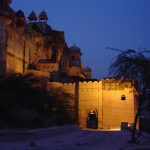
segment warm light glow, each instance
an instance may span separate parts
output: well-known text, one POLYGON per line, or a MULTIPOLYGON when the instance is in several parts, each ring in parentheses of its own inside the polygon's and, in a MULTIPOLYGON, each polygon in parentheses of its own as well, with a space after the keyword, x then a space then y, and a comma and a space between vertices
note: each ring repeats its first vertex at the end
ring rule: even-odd
POLYGON ((95 111, 91 110, 90 113, 91 114, 95 114, 95 111))
POLYGON ((82 130, 93 131, 108 131, 106 132, 113 131, 121 131, 121 129, 120 128, 116 128, 106 129, 94 129, 86 128, 82 128, 82 130))
POLYGON ((114 128, 110 129, 105 129, 105 131, 121 131, 121 129, 119 128, 114 128))
POLYGON ((128 127, 132 127, 133 126, 132 122, 131 124, 128 124, 128 127))

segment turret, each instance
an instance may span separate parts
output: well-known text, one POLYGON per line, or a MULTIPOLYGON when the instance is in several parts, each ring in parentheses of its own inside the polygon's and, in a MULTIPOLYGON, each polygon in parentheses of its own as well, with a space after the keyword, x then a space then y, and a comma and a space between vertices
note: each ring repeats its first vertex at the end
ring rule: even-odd
POLYGON ((26 21, 24 14, 24 12, 20 10, 16 12, 16 21, 17 19, 16 23, 16 27, 21 28, 25 27, 26 21))
POLYGON ((70 52, 70 65, 73 66, 81 66, 81 56, 82 54, 80 48, 74 44, 74 45, 69 48, 70 52))
POLYGON ((38 17, 41 23, 42 22, 47 22, 48 18, 46 12, 43 10, 38 17))
POLYGON ((82 70, 81 72, 82 67, 81 62, 81 56, 82 54, 80 48, 74 44, 73 46, 69 48, 69 61, 68 72, 70 76, 76 76, 81 77, 82 75, 82 70))
POLYGON ((30 23, 31 22, 36 22, 37 21, 37 17, 34 11, 32 11, 28 17, 30 23))

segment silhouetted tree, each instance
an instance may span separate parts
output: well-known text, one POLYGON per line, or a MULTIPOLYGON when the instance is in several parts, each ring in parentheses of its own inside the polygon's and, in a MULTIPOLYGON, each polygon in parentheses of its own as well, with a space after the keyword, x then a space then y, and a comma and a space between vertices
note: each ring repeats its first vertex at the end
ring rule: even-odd
POLYGON ((57 118, 56 118, 57 120, 56 121, 59 126, 59 124, 68 123, 75 123, 75 114, 74 110, 75 110, 74 106, 75 106, 74 102, 74 98, 72 94, 66 92, 63 88, 59 87, 49 87, 48 90, 51 96, 55 96, 55 104, 53 105, 53 109, 52 109, 55 114, 57 118))
POLYGON ((150 58, 145 56, 144 53, 147 51, 137 52, 134 50, 127 50, 120 53, 115 60, 111 65, 109 69, 110 70, 110 74, 111 76, 123 79, 123 80, 128 79, 130 80, 138 93, 138 107, 132 131, 132 135, 131 142, 136 142, 139 136, 136 137, 135 133, 136 129, 137 122, 141 112, 148 108, 150 105, 150 98, 149 100, 150 94, 150 58))
MULTIPOLYGON (((42 127, 46 126, 45 124, 49 122, 50 125, 51 118, 50 117, 53 112, 53 108, 57 106, 63 106, 61 105, 66 106, 66 104, 60 99, 64 96, 58 91, 56 93, 40 88, 39 80, 35 78, 31 75, 26 75, 17 74, 4 78, 0 78, 0 122, 1 126, 16 127, 42 127)), ((69 116, 68 112, 65 107, 64 108, 64 110, 68 116, 69 116)))

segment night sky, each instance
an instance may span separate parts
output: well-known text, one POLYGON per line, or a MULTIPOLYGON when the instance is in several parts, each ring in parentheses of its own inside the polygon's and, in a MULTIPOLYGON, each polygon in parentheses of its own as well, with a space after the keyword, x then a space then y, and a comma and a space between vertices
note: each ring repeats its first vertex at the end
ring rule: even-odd
POLYGON ((124 50, 131 49, 140 50, 145 48, 150 51, 150 0, 13 0, 13 3, 10 5, 16 10, 22 9, 27 17, 31 11, 34 10, 38 16, 41 11, 44 10, 46 11, 49 18, 48 23, 54 30, 59 30, 65 32, 65 38, 67 43, 70 48, 74 43, 79 46, 84 54, 82 57, 83 65, 92 68, 93 72, 93 78, 102 78, 108 76, 108 68, 111 63, 114 59, 117 56, 118 52, 106 49, 106 47, 110 47, 124 50))

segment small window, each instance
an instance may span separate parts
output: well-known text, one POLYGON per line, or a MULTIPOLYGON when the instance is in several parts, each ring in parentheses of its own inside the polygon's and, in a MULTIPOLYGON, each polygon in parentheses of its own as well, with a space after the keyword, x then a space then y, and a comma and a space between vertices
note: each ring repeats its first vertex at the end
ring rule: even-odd
POLYGON ((126 99, 125 95, 122 95, 121 98, 121 100, 126 100, 126 99))

